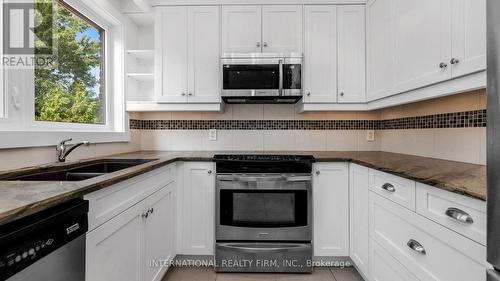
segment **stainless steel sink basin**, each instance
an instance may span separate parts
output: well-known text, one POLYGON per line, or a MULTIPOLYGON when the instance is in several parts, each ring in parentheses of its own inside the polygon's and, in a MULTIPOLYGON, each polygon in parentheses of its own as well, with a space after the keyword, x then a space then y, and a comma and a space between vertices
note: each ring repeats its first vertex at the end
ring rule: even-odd
POLYGON ((91 161, 59 166, 54 166, 46 168, 38 168, 27 170, 2 177, 0 175, 0 181, 79 181, 114 172, 149 162, 158 159, 100 159, 91 161))

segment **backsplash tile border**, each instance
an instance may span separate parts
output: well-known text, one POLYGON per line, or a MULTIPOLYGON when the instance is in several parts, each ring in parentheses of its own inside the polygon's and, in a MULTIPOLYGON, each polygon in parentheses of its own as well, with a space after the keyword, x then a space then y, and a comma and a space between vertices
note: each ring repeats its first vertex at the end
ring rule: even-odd
POLYGON ((146 120, 130 119, 130 129, 143 130, 206 130, 210 129, 225 130, 388 130, 411 129, 453 128, 486 127, 486 109, 479 110, 448 113, 383 120, 146 120))

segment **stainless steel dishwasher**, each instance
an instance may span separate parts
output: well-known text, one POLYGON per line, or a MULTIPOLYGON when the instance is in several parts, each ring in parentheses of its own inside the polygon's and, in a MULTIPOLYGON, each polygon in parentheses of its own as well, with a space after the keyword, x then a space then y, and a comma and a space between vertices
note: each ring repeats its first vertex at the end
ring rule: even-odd
POLYGON ((85 281, 85 234, 88 228, 88 202, 81 199, 75 199, 16 221, 0 226, 0 280, 17 281, 38 281, 42 280, 59 281, 85 281))

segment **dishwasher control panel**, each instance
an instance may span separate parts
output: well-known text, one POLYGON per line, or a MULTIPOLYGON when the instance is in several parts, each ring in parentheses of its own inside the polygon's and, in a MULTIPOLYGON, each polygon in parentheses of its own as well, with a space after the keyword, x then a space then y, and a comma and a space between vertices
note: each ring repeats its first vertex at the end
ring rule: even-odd
POLYGON ((32 217, 28 217, 8 224, 0 226, 0 281, 5 280, 26 268, 32 264, 73 240, 86 233, 88 229, 88 220, 87 216, 88 208, 88 202, 81 200, 83 203, 68 207, 64 208, 60 207, 45 211, 32 217))

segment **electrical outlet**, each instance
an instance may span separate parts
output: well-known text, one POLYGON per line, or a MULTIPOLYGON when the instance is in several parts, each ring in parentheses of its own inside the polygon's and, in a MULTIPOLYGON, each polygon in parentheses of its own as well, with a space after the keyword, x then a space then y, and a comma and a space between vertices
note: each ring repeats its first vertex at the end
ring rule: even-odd
POLYGON ((217 139, 217 130, 215 129, 210 129, 209 132, 209 140, 212 141, 216 141, 217 139))
POLYGON ((368 142, 374 142, 375 140, 375 131, 373 130, 367 130, 367 134, 366 138, 368 142))

